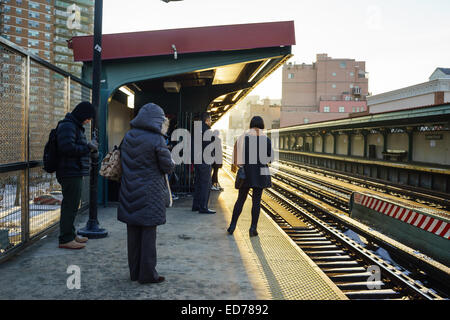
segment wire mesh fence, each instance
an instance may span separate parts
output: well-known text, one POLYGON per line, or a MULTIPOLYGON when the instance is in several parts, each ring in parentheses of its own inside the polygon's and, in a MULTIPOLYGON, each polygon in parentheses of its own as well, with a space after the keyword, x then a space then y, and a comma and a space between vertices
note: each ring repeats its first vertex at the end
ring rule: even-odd
MULTIPOLYGON (((58 68, 28 53, 7 40, 0 38, 0 194, 0 262, 21 248, 27 243, 49 230, 59 222, 62 197, 61 188, 54 175, 44 171, 42 162, 44 147, 51 129, 56 127, 57 123, 81 101, 91 101, 90 85, 58 68)), ((89 199, 89 177, 84 177, 81 207, 87 206, 89 199)), ((86 134, 92 129, 87 125, 86 134)))

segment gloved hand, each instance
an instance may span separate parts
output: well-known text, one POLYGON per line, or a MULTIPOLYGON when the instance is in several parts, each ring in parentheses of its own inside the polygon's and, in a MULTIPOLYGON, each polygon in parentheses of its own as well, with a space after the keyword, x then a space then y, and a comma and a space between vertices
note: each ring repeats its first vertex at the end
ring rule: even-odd
POLYGON ((93 139, 87 144, 91 152, 98 152, 98 144, 97 140, 93 139))
POLYGON ((99 152, 97 151, 91 151, 90 155, 92 160, 95 161, 97 161, 99 158, 99 152))

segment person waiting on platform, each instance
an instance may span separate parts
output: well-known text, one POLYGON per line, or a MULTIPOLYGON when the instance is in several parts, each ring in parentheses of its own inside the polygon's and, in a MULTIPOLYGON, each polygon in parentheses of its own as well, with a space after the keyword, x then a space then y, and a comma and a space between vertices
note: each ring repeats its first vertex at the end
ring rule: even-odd
MULTIPOLYGON (((225 190, 220 186, 218 179, 218 172, 220 167, 221 169, 222 165, 222 152, 223 154, 222 147, 222 142, 219 136, 219 131, 215 129, 214 134, 214 138, 218 141, 217 145, 219 148, 218 150, 214 150, 215 154, 216 152, 220 160, 219 161, 215 161, 212 165, 212 169, 213 171, 211 181, 212 179, 212 185, 211 190, 216 191, 221 191, 225 190)), ((216 159, 215 155, 214 156, 216 159)))
POLYGON ((207 130, 210 130, 211 122, 211 117, 208 112, 203 112, 201 116, 202 123, 201 126, 201 132, 198 133, 194 132, 193 141, 196 142, 195 134, 201 134, 201 146, 195 146, 195 143, 192 143, 193 150, 194 170, 194 194, 193 198, 192 211, 197 211, 202 214, 213 214, 217 212, 208 208, 208 205, 211 187, 211 164, 206 163, 203 155, 205 149, 212 141, 203 140, 204 135, 207 130), (194 152, 201 153, 200 163, 195 163, 196 158, 194 152))
POLYGON ((161 107, 152 103, 142 106, 137 115, 130 123, 131 128, 124 137, 121 148, 121 155, 122 173, 119 196, 118 220, 127 224, 127 237, 128 259, 131 280, 141 283, 158 283, 166 280, 156 272, 157 257, 156 246, 156 227, 166 223, 166 208, 170 200, 170 196, 165 175, 173 172, 175 165, 165 141, 165 136, 168 126, 168 122, 161 107))
POLYGON ((89 176, 90 172, 90 157, 94 161, 98 161, 98 144, 96 140, 92 140, 88 143, 84 132, 85 130, 83 126, 89 123, 95 116, 95 110, 90 102, 81 102, 76 106, 72 112, 66 114, 65 118, 59 122, 56 135, 57 137, 58 162, 56 170, 56 177, 62 188, 63 199, 61 205, 61 210, 59 244, 59 248, 70 249, 81 249, 85 247, 89 238, 76 235, 74 224, 74 220, 76 216, 81 198, 83 176, 89 176))
POLYGON ((271 178, 268 163, 273 159, 273 152, 270 139, 263 133, 264 126, 264 122, 262 118, 258 116, 254 116, 251 120, 250 125, 250 129, 245 133, 239 137, 234 146, 233 155, 233 165, 243 169, 245 176, 242 184, 239 188, 238 198, 234 206, 231 222, 227 230, 229 234, 233 234, 234 231, 248 194, 250 187, 252 190, 252 208, 251 213, 252 217, 249 232, 250 237, 258 236, 257 227, 260 211, 260 205, 263 189, 271 187, 271 178))

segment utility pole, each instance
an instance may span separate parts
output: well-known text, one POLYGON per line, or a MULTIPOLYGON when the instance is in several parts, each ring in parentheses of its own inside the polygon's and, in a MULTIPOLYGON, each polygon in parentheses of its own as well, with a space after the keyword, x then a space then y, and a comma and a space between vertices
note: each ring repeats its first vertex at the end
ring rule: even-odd
MULTIPOLYGON (((92 98, 92 104, 95 110, 95 116, 92 122, 91 139, 96 139, 98 142, 98 120, 100 101, 100 85, 101 73, 102 29, 102 16, 103 0, 95 0, 94 25, 93 61, 92 98)), ((89 219, 85 228, 78 231, 78 234, 92 239, 99 238, 105 238, 109 233, 104 229, 99 228, 99 223, 97 217, 97 203, 99 158, 91 160, 90 185, 89 210, 89 219)))

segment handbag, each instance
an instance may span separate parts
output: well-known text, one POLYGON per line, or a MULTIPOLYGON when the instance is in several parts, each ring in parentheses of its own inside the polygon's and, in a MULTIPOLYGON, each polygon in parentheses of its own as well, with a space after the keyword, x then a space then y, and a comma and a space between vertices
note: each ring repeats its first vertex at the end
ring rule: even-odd
POLYGON ((240 189, 243 185, 245 183, 246 177, 244 169, 244 167, 239 167, 239 168, 236 175, 235 183, 235 187, 236 189, 240 189))
POLYGON ((99 174, 110 180, 115 181, 120 181, 122 174, 122 170, 120 152, 120 147, 115 146, 113 150, 108 153, 102 161, 100 170, 99 174))

